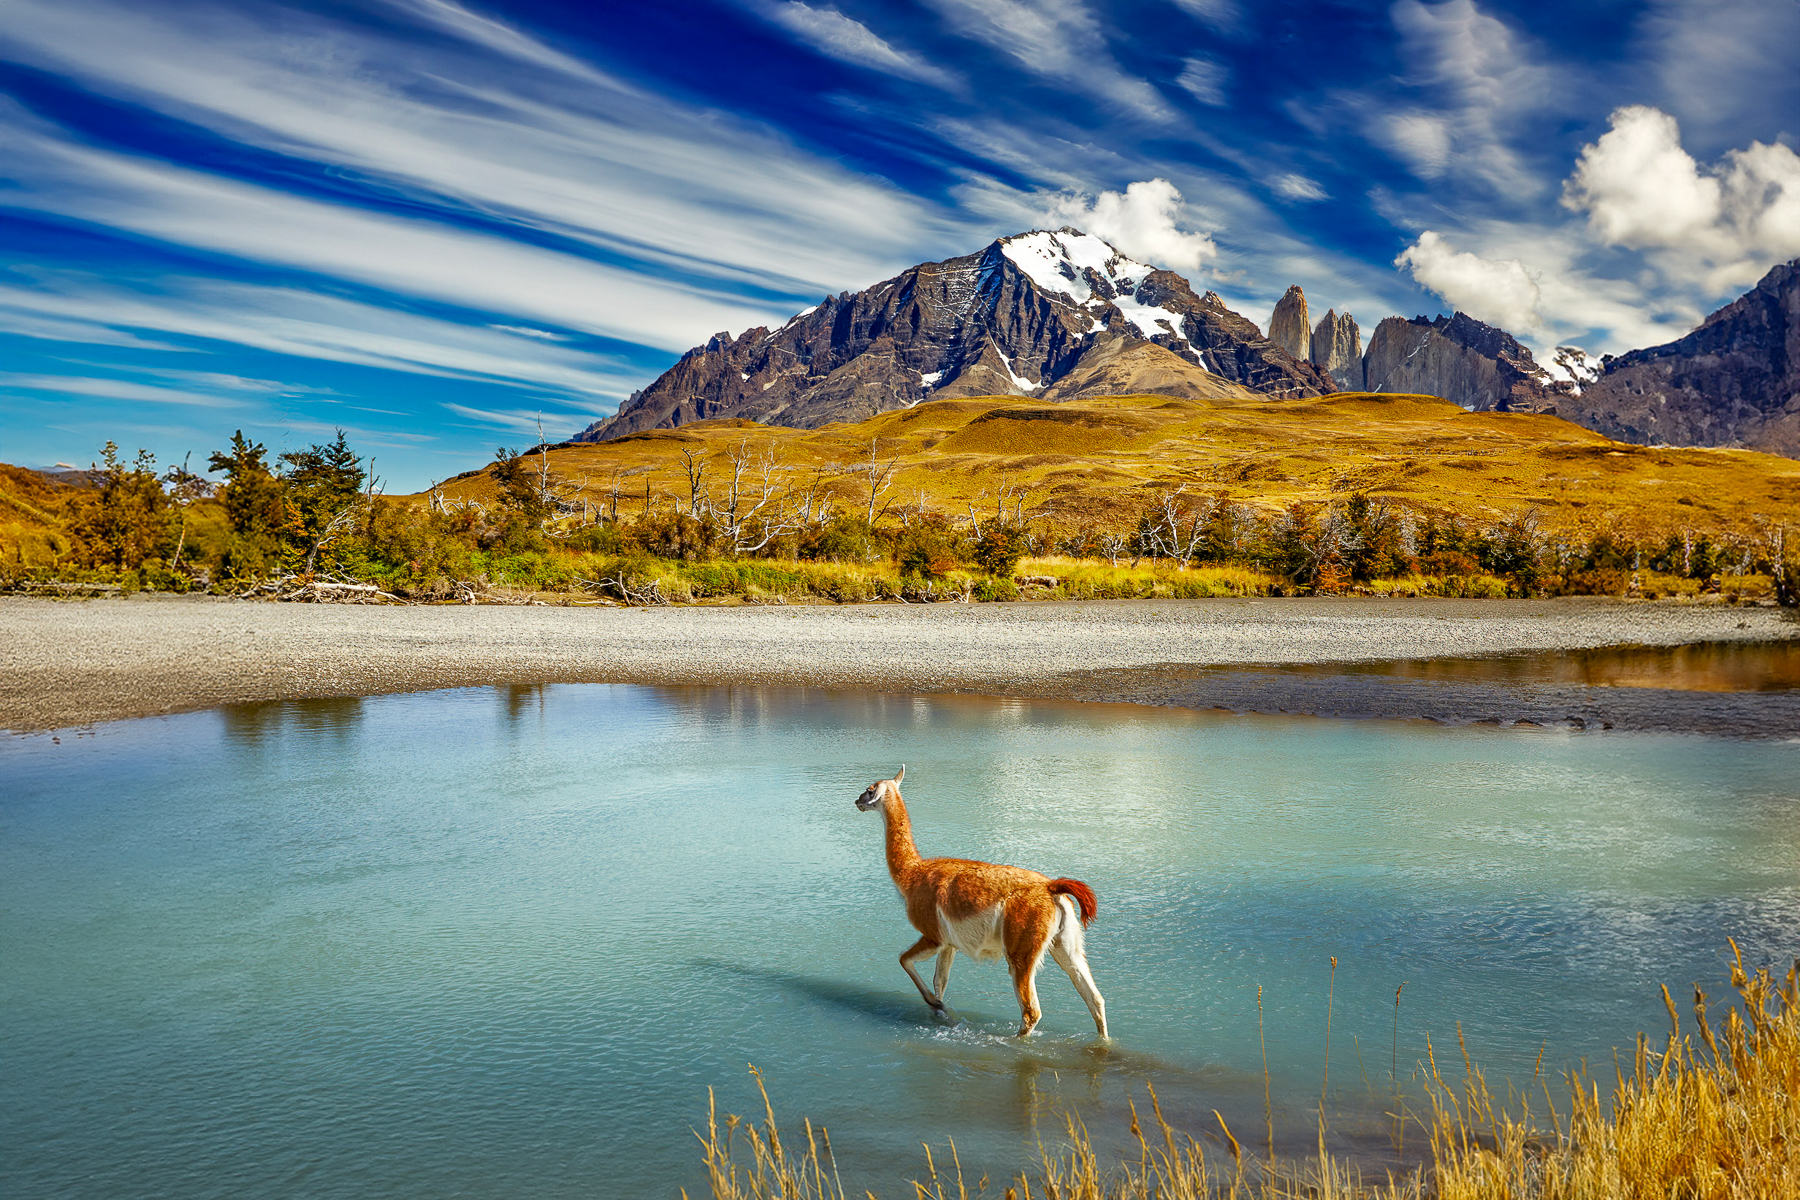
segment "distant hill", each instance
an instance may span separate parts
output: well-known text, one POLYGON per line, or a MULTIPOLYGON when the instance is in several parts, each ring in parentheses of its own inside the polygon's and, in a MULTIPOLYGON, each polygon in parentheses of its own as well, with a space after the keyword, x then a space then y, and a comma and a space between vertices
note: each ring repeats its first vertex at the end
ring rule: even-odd
MULTIPOLYGON (((1148 395, 1081 398, 1060 403, 1015 396, 933 400, 856 422, 806 430, 724 418, 632 433, 598 444, 571 442, 548 450, 554 474, 588 483, 582 495, 603 511, 613 502, 630 517, 653 491, 658 507, 687 503, 684 453, 711 465, 713 479, 729 478, 727 454, 740 446, 755 460, 772 453, 780 484, 833 496, 839 510, 864 511, 873 464, 895 463, 882 505, 952 514, 993 512, 1003 493, 1058 528, 1127 528, 1161 491, 1213 492, 1270 512, 1296 502, 1335 503, 1358 491, 1411 507, 1488 521, 1536 509, 1547 528, 1649 531, 1751 529, 1758 515, 1800 522, 1800 462, 1743 451, 1650 449, 1614 441, 1550 415, 1468 411, 1436 397, 1342 392, 1289 401, 1249 395, 1195 399, 1148 395)), ((448 499, 491 500, 495 486, 490 470, 445 484, 448 499)))

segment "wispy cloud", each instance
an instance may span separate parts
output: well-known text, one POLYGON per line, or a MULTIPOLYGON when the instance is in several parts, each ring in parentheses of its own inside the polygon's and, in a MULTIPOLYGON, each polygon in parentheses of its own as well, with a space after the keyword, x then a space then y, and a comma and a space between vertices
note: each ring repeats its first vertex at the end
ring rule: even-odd
POLYGON ((34 289, 0 285, 0 313, 29 306, 92 335, 66 338, 105 346, 115 334, 145 331, 250 347, 280 354, 449 378, 524 383, 601 401, 626 395, 640 377, 629 363, 500 331, 296 289, 178 277, 159 280, 154 288, 136 288, 83 275, 45 274, 34 289))
POLYGON ((1080 91, 1126 115, 1157 122, 1174 120, 1175 112, 1149 82, 1124 70, 1108 45, 1101 19, 1078 0, 928 0, 954 31, 982 43, 1008 57, 1025 70, 1062 87, 1080 91))
MULTIPOLYGON (((114 6, 102 0, 13 0, 7 33, 17 56, 80 79, 86 86, 202 125, 240 142, 316 162, 447 206, 444 215, 481 217, 586 242, 637 265, 659 265, 682 275, 667 282, 699 292, 755 286, 812 296, 902 265, 918 244, 942 233, 946 218, 893 187, 797 149, 770 128, 653 94, 549 48, 528 35, 441 1, 398 6, 462 40, 447 43, 289 14, 279 37, 249 14, 195 0, 172 22, 158 6, 114 6), (791 234, 803 225, 815 235, 799 242, 791 234)), ((604 312, 613 293, 600 289, 589 303, 604 312)), ((674 344, 673 332, 650 344, 674 344)), ((616 307, 636 306, 629 294, 616 307)))
POLYGON ((0 372, 0 390, 38 391, 80 396, 209 408, 232 408, 241 406, 242 400, 203 393, 166 388, 113 378, 8 372, 0 372))
POLYGON ((896 48, 864 24, 830 6, 810 5, 799 0, 781 0, 775 3, 761 3, 755 7, 765 18, 785 29, 798 39, 826 56, 863 68, 941 88, 960 90, 963 83, 957 76, 915 54, 896 48))

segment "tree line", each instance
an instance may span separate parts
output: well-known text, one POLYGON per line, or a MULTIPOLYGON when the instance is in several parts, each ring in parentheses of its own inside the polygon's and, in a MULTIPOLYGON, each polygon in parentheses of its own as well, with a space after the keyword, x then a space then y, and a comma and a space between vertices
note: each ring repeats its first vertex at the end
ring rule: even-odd
POLYGON ((593 587, 603 576, 592 560, 769 560, 880 564, 904 578, 932 581, 958 574, 1010 579, 1023 557, 1057 555, 1135 569, 1146 562, 1184 567, 1228 566, 1264 573, 1279 593, 1338 593, 1398 578, 1430 577, 1452 592, 1483 580, 1471 594, 1654 594, 1659 578, 1719 590, 1730 577, 1764 576, 1781 604, 1795 604, 1800 569, 1784 528, 1774 521, 1729 534, 1676 530, 1632 537, 1616 529, 1582 534, 1545 529, 1532 511, 1497 520, 1410 510, 1384 497, 1355 494, 1333 503, 1295 503, 1274 512, 1218 493, 1164 489, 1146 497, 1133 523, 1113 525, 1031 501, 1027 491, 1000 478, 991 510, 956 513, 894 497, 898 460, 880 458, 873 443, 863 461, 807 471, 783 470, 769 449, 746 441, 716 450, 681 449, 674 461, 676 491, 653 491, 649 477, 621 467, 599 484, 555 471, 548 446, 495 451, 492 500, 450 498, 436 485, 420 500, 390 497, 341 431, 330 441, 275 455, 240 431, 206 460, 211 479, 182 465, 161 470, 146 450, 127 461, 109 441, 87 487, 67 501, 62 545, 53 564, 8 563, 11 575, 114 577, 145 588, 230 590, 273 579, 335 578, 370 582, 403 597, 446 598, 464 581, 500 572, 526 586, 593 587))

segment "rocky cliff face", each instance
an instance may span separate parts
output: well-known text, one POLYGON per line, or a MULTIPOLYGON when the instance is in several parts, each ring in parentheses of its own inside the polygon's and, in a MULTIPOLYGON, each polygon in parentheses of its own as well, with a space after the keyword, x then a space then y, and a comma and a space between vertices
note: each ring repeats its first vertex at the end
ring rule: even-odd
POLYGON ((1274 308, 1269 325, 1269 340, 1297 359, 1311 361, 1310 339, 1311 329, 1306 298, 1300 286, 1294 285, 1289 288, 1274 308))
POLYGON ((1616 439, 1645 444, 1744 446, 1800 458, 1800 258, 1772 269, 1749 293, 1708 317, 1700 327, 1677 341, 1604 360, 1604 373, 1560 406, 1561 415, 1616 439))
POLYGON ((1326 372, 1342 391, 1364 391, 1364 381, 1360 330, 1350 313, 1339 314, 1329 309, 1312 332, 1310 350, 1311 360, 1315 366, 1326 372))
POLYGON ((1473 411, 1555 412, 1565 390, 1535 360, 1530 351, 1508 333, 1457 312, 1453 318, 1385 318, 1376 328, 1363 361, 1365 388, 1370 391, 1430 394, 1444 398, 1473 411))
POLYGON ((576 440, 598 441, 649 428, 669 428, 697 420, 730 417, 808 428, 836 421, 855 421, 931 398, 1019 394, 1048 398, 1139 392, 1199 397, 1255 392, 1298 399, 1336 390, 1327 374, 1279 349, 1211 292, 1199 297, 1181 276, 1132 261, 1100 239, 1068 228, 1002 238, 975 255, 920 265, 864 291, 828 298, 777 329, 755 328, 736 338, 718 333, 621 406, 617 415, 588 427, 576 440))

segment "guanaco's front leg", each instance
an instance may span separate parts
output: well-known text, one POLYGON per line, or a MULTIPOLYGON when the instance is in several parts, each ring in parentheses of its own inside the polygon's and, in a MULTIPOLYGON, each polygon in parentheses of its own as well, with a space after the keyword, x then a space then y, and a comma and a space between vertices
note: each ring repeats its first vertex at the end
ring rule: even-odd
POLYGON ((915 984, 924 1000, 936 1012, 941 1013, 945 1010, 942 1001, 929 990, 924 981, 915 969, 913 963, 930 956, 938 950, 941 943, 928 937, 923 937, 900 956, 900 963, 915 984))

